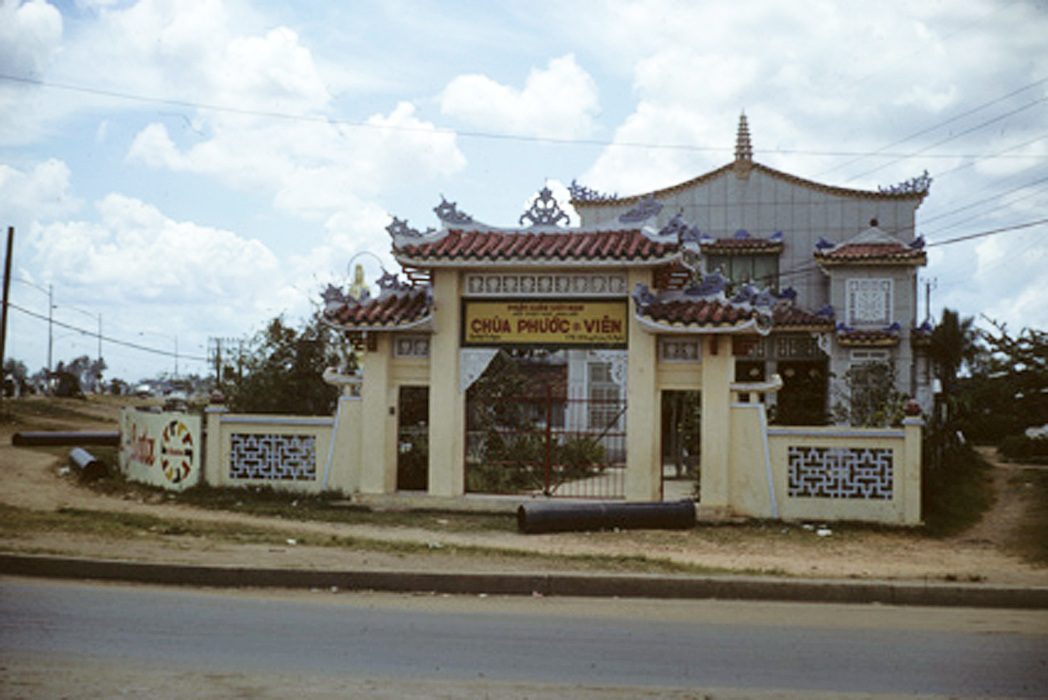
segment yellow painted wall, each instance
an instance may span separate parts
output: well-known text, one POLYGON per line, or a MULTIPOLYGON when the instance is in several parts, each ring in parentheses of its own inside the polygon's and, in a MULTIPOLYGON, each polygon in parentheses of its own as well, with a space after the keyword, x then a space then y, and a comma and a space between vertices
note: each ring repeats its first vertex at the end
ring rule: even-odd
POLYGON ((658 366, 657 379, 657 386, 660 391, 701 391, 702 385, 701 362, 660 362, 658 366))
MULTIPOLYGON (((661 407, 657 387, 657 351, 656 336, 643 330, 638 324, 634 316, 630 314, 629 331, 629 353, 627 373, 626 460, 626 499, 632 501, 657 501, 661 495, 661 407)), ((630 270, 628 286, 634 289, 638 283, 650 284, 651 274, 648 269, 630 270)))
POLYGON ((363 437, 361 449, 360 491, 369 494, 393 493, 396 486, 396 431, 397 427, 396 406, 396 388, 390 381, 391 369, 391 341, 389 334, 383 333, 378 336, 375 350, 366 352, 363 358, 363 384, 361 390, 361 433, 363 437))
POLYGON ((731 505, 729 488, 730 388, 734 366, 730 338, 713 335, 704 340, 702 367, 702 390, 701 499, 702 506, 715 509, 726 508, 731 505))
POLYGON ((261 415, 230 414, 222 412, 208 413, 209 463, 207 473, 207 484, 220 487, 263 486, 300 492, 315 493, 321 490, 331 443, 334 418, 261 415), (241 479, 230 478, 229 472, 232 449, 232 436, 236 434, 264 435, 269 434, 314 436, 315 440, 315 478, 311 480, 241 479), (217 459, 217 464, 211 463, 211 459, 217 459))
POLYGON ((779 490, 769 478, 765 431, 767 424, 764 404, 758 403, 739 403, 731 405, 730 446, 729 498, 732 512, 753 517, 769 518, 775 515, 779 490))
POLYGON ((341 491, 347 495, 360 490, 362 462, 362 442, 361 423, 363 402, 361 398, 345 395, 340 396, 335 418, 334 444, 327 484, 328 489, 341 491))
MULTIPOLYGON (((786 428, 774 428, 769 431, 769 448, 777 492, 781 493, 780 517, 789 520, 852 520, 898 524, 916 524, 919 520, 919 482, 920 464, 918 451, 916 462, 906 459, 907 447, 905 431, 896 429, 786 428), (790 446, 806 447, 871 448, 891 449, 893 453, 893 497, 889 499, 788 497, 788 450, 790 446)), ((920 443, 918 426, 916 444, 920 443)))
POLYGON ((464 495, 465 489, 465 395, 459 388, 459 350, 461 303, 461 276, 456 270, 434 270, 433 287, 435 327, 430 346, 430 390, 429 491, 430 495, 446 497, 464 495))

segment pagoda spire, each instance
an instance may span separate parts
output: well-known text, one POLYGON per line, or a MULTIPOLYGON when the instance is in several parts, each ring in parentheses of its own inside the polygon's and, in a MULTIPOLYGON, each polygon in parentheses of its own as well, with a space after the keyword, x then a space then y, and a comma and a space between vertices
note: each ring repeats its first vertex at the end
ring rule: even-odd
POLYGON ((744 112, 740 115, 735 152, 735 156, 736 160, 752 161, 753 152, 747 119, 744 112))
POLYGON ((739 122, 735 151, 735 171, 737 176, 741 178, 747 178, 753 163, 753 151, 747 119, 745 113, 742 111, 739 122))

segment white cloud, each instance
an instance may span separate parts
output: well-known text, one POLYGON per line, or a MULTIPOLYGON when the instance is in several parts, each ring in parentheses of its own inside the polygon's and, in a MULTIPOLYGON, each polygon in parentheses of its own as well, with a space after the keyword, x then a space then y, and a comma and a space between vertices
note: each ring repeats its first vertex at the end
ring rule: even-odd
POLYGON ((35 249, 34 264, 41 278, 58 280, 79 298, 129 303, 160 301, 170 304, 201 304, 219 307, 251 305, 255 299, 270 297, 280 286, 280 265, 275 255, 258 241, 244 239, 232 232, 168 218, 155 207, 140 200, 112 193, 96 204, 100 222, 72 221, 35 226, 31 236, 31 246, 35 249))
POLYGON ((23 78, 40 78, 51 61, 61 40, 63 25, 61 16, 58 10, 43 0, 31 0, 27 2, 0 2, 0 65, 7 74, 23 78))
MULTIPOLYGON (((120 92, 204 105, 222 106, 241 111, 240 120, 254 110, 296 114, 324 108, 331 98, 308 50, 302 46, 296 32, 281 25, 253 35, 249 28, 260 24, 244 6, 236 5, 234 14, 223 0, 142 0, 128 7, 101 8, 95 21, 87 25, 66 48, 63 68, 73 82, 120 92)), ((221 119, 214 112, 208 118, 221 119)))
MULTIPOLYGON (((17 79, 40 80, 52 63, 59 49, 63 31, 62 18, 58 10, 42 0, 32 0, 25 2, 0 0, 0 72, 17 79)), ((35 85, 16 81, 0 81, 0 145, 29 143, 35 140, 43 128, 42 119, 44 110, 31 108, 39 91, 35 85)))
POLYGON ((494 132, 550 138, 577 138, 591 133, 594 127, 594 118, 600 110, 596 82, 576 62, 573 54, 549 60, 546 70, 531 70, 522 89, 501 84, 484 75, 474 74, 458 76, 448 84, 441 95, 441 110, 445 114, 494 132))
POLYGON ((658 108, 648 103, 641 103, 637 108, 615 132, 614 142, 627 145, 607 147, 580 180, 585 185, 606 193, 626 196, 678 183, 702 173, 716 161, 727 162, 727 157, 721 156, 714 160, 708 158, 709 154, 669 148, 647 148, 628 145, 649 143, 670 144, 708 143, 718 140, 709 133, 719 131, 721 144, 733 145, 734 124, 712 125, 700 114, 681 108, 658 108))
POLYGON ((26 173, 0 163, 0 208, 12 223, 26 223, 36 220, 46 220, 65 216, 76 210, 81 202, 69 193, 71 171, 64 162, 52 158, 37 164, 26 173))
POLYGON ((322 219, 351 205, 355 197, 370 196, 432 178, 453 174, 465 167, 465 158, 457 147, 455 134, 438 131, 433 124, 416 118, 413 105, 401 102, 390 114, 373 116, 362 126, 341 125, 324 121, 276 122, 238 129, 216 124, 212 137, 183 151, 178 149, 163 124, 150 124, 135 137, 127 159, 153 167, 214 176, 238 189, 271 192, 276 208, 311 219, 322 219))
MULTIPOLYGON (((1043 77, 1048 43, 1032 26, 1043 25, 1043 13, 1020 2, 1003 9, 989 0, 977 0, 961 10, 955 6, 900 3, 856 6, 812 0, 786 4, 771 0, 737 4, 610 0, 601 13, 578 25, 581 40, 630 72, 637 101, 632 114, 619 126, 614 140, 717 148, 722 150, 655 153, 641 149, 608 149, 581 179, 605 189, 631 193, 658 187, 677 174, 693 176, 730 161, 737 115, 744 109, 751 118, 756 158, 774 167, 816 178, 829 161, 773 152, 777 149, 871 151, 943 120, 964 105, 968 107, 1019 86, 1024 76, 1043 77)), ((847 184, 862 187, 890 184, 920 173, 928 163, 912 158, 847 184)), ((978 150, 985 150, 989 132, 972 134, 978 150)), ((866 160, 855 173, 887 162, 866 160)))
POLYGON ((349 264, 353 259, 363 265, 370 283, 375 283, 383 268, 394 272, 398 267, 390 254, 390 238, 385 229, 390 222, 390 216, 377 204, 354 200, 348 203, 344 210, 335 213, 325 221, 323 241, 313 248, 288 259, 289 277, 296 280, 304 295, 313 301, 317 300, 319 292, 329 283, 344 285, 349 275, 349 264))

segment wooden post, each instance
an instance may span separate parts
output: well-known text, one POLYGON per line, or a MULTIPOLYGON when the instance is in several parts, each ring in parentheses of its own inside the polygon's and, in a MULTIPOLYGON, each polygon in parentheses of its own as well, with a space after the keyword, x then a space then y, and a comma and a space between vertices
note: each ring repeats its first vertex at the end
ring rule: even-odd
MULTIPOLYGON (((2 373, 2 365, 6 355, 6 339, 8 316, 10 282, 13 252, 14 227, 12 225, 8 230, 3 282, 2 303, 2 317, 0 317, 0 373, 2 373)), ((2 398, 4 391, 2 384, 2 379, 0 379, 0 398, 2 398)))

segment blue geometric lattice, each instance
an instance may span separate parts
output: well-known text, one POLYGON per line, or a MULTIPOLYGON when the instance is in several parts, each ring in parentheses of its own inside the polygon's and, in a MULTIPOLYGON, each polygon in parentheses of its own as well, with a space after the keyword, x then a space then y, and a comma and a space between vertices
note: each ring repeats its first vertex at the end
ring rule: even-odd
POLYGON ((841 448, 788 446, 788 497, 872 500, 887 500, 893 498, 893 450, 889 448, 841 448))
POLYGON ((308 481, 316 479, 316 436, 285 434, 235 434, 231 434, 231 452, 229 478, 234 479, 255 479, 285 481, 308 481))

